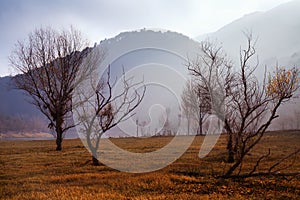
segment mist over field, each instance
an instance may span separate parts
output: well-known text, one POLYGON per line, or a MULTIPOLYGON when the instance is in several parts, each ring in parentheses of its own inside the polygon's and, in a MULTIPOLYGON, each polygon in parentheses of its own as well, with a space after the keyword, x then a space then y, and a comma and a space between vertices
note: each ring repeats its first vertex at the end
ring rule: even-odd
MULTIPOLYGON (((145 78, 145 83, 155 79, 159 82, 163 82, 160 86, 149 83, 148 88, 147 97, 143 105, 139 110, 136 116, 131 119, 131 123, 135 123, 140 117, 139 122, 144 124, 140 127, 148 130, 148 135, 153 135, 155 127, 160 124, 166 114, 166 109, 172 110, 171 116, 173 123, 173 128, 178 129, 177 121, 182 120, 180 131, 182 133, 186 131, 184 127, 186 122, 177 116, 181 114, 180 108, 181 100, 179 96, 182 91, 184 84, 184 78, 188 78, 189 73, 186 66, 188 59, 192 60, 199 52, 199 42, 209 39, 221 45, 223 50, 235 64, 234 66, 239 66, 239 51, 245 44, 245 33, 252 31, 254 38, 257 38, 256 46, 257 50, 257 56, 259 63, 256 73, 257 77, 262 81, 265 68, 267 65, 267 72, 273 72, 277 64, 282 67, 300 66, 300 29, 299 20, 294 20, 300 18, 300 5, 299 1, 292 1, 267 11, 248 14, 224 26, 216 32, 203 35, 192 39, 180 33, 163 30, 150 30, 144 29, 136 31, 123 32, 112 38, 100 41, 98 47, 107 51, 101 67, 105 68, 110 64, 115 77, 120 77, 123 68, 127 72, 139 66, 140 73, 133 74, 136 80, 140 80, 145 78), (184 76, 182 80, 176 75, 172 75, 162 69, 167 66, 180 76, 184 76), (156 107, 155 112, 151 114, 151 106, 161 103, 162 107, 156 107), (156 67, 162 70, 159 74, 155 71, 156 67), (138 49, 141 45, 145 49, 138 49), (166 85, 172 89, 165 87, 166 85)), ((46 120, 35 107, 30 104, 30 97, 26 96, 23 92, 15 89, 10 77, 0 77, 0 93, 1 97, 0 112, 1 124, 0 129, 0 133, 37 132, 49 133, 46 120)), ((298 91, 291 101, 280 108, 280 118, 274 121, 270 129, 299 129, 299 108, 300 106, 299 93, 298 91)), ((77 137, 76 130, 72 129, 67 137, 77 137)), ((128 135, 136 135, 136 133, 132 133, 128 135)), ((251 62, 255 64, 255 59, 251 62)), ((118 136, 121 134, 114 134, 118 136)))

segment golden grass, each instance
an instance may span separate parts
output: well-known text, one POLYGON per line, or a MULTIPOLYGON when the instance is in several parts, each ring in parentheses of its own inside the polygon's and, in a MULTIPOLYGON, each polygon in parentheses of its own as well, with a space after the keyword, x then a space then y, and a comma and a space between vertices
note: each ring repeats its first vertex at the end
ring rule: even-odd
MULTIPOLYGON (((0 199, 47 199, 63 200, 70 199, 74 200, 81 199, 297 199, 300 195, 300 177, 295 177, 291 180, 277 177, 257 177, 240 180, 234 179, 227 180, 216 178, 212 175, 220 174, 229 166, 224 162, 226 158, 226 139, 223 135, 211 153, 203 159, 198 158, 198 153, 203 137, 197 137, 186 153, 178 160, 165 168, 155 172, 140 174, 134 174, 117 171, 106 166, 95 167, 91 165, 91 156, 79 140, 66 140, 62 143, 64 148, 62 152, 55 152, 54 141, 0 141, 0 199)), ((246 159, 244 166, 244 171, 251 168, 255 163, 255 159, 271 148, 271 157, 262 165, 261 169, 270 164, 280 157, 294 150, 300 143, 300 132, 287 132, 283 133, 268 133, 264 139, 246 159)), ((148 152, 160 148, 170 141, 172 137, 156 137, 152 138, 138 139, 133 138, 111 139, 116 145, 133 152, 148 152)), ((291 172, 300 171, 300 162, 298 158, 292 167, 287 171, 291 172)), ((287 163, 292 162, 291 158, 287 163)))

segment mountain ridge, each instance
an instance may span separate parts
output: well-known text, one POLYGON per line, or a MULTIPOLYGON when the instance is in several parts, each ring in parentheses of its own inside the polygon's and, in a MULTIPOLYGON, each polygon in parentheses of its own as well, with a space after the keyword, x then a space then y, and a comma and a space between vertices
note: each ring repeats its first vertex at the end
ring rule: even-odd
POLYGON ((282 4, 270 10, 262 12, 257 12, 246 15, 224 26, 215 32, 200 36, 196 38, 199 41, 205 40, 207 37, 216 40, 221 43, 226 53, 236 62, 239 60, 239 52, 240 46, 245 46, 246 38, 243 32, 252 32, 254 39, 258 38, 256 46, 257 54, 262 65, 276 65, 277 62, 284 66, 293 66, 300 63, 300 21, 296 19, 300 19, 300 0, 295 0, 290 2, 282 4))

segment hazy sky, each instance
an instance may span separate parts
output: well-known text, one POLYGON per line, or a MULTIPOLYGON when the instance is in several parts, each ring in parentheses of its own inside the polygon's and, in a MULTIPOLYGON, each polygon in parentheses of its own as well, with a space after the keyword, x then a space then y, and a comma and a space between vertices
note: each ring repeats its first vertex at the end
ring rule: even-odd
POLYGON ((50 25, 56 28, 66 27, 73 25, 84 33, 91 43, 100 41, 106 38, 113 37, 123 31, 127 31, 145 28, 159 28, 166 29, 182 33, 192 38, 202 34, 215 31, 234 20, 254 11, 265 11, 290 0, 185 0, 51 0, 47 1, 35 0, 0 0, 0 76, 9 75, 11 71, 8 65, 8 57, 17 40, 25 39, 29 32, 37 27, 50 25))

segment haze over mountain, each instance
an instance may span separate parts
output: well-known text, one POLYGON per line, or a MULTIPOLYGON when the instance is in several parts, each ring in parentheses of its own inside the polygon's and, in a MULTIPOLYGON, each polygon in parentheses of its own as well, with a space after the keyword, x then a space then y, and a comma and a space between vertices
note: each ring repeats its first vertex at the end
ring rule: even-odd
POLYGON ((300 11, 300 0, 295 0, 290 2, 280 5, 266 12, 257 12, 248 14, 241 18, 236 20, 213 33, 200 36, 196 38, 199 41, 205 40, 206 38, 210 38, 210 40, 216 40, 221 43, 226 53, 236 62, 238 63, 240 47, 245 47, 246 43, 246 38, 243 32, 252 32, 254 39, 258 38, 256 45, 257 54, 259 57, 259 61, 262 66, 266 64, 271 68, 276 65, 276 61, 281 66, 299 66, 300 62, 300 11))

